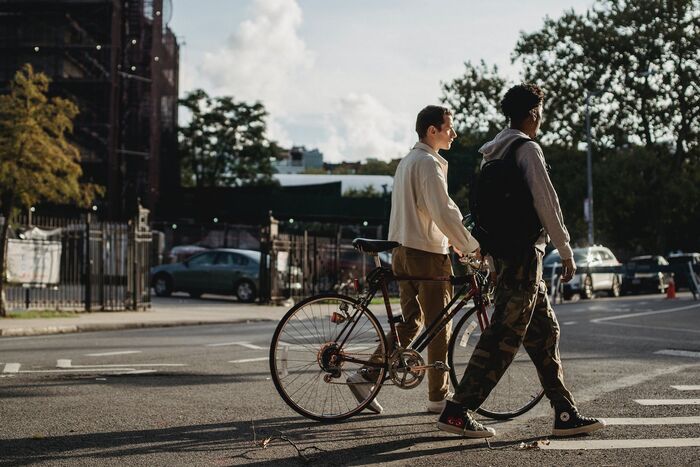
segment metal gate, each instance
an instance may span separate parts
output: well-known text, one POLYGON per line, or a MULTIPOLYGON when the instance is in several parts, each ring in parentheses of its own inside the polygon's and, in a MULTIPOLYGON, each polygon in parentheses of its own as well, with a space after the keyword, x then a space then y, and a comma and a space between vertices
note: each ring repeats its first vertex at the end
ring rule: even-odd
POLYGON ((21 215, 13 219, 10 226, 15 235, 11 237, 23 242, 31 242, 39 236, 55 244, 60 243, 59 276, 57 282, 45 283, 30 282, 6 284, 5 288, 8 310, 35 309, 69 309, 91 311, 142 310, 150 307, 149 273, 150 261, 151 231, 148 225, 148 211, 140 208, 138 217, 127 223, 101 222, 93 215, 87 214, 77 218, 57 218, 41 216, 21 215))

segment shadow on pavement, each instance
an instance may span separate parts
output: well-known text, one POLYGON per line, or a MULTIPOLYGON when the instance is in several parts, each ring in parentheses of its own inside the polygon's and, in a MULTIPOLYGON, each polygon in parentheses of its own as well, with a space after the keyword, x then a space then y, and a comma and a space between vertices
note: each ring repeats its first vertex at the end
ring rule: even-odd
MULTIPOLYGON (((356 462, 377 463, 407 460, 417 456, 425 456, 461 450, 488 449, 486 442, 479 440, 466 440, 436 431, 434 415, 430 415, 423 424, 401 419, 416 417, 416 413, 385 417, 373 415, 359 416, 352 419, 352 423, 321 424, 298 417, 283 417, 241 422, 205 424, 154 429, 77 434, 38 438, 32 437, 0 440, 1 465, 27 465, 42 462, 87 462, 104 463, 117 461, 121 464, 140 463, 135 456, 170 455, 182 455, 181 460, 187 459, 188 454, 196 459, 198 453, 205 453, 208 458, 213 455, 226 465, 243 462, 254 465, 304 464, 310 462, 351 464, 356 462), (373 421, 372 426, 364 426, 363 421, 373 421), (268 438, 270 442, 263 448, 262 441, 268 438)), ((158 456, 148 458, 159 464, 158 456)), ((495 448, 500 443, 492 443, 495 448)))

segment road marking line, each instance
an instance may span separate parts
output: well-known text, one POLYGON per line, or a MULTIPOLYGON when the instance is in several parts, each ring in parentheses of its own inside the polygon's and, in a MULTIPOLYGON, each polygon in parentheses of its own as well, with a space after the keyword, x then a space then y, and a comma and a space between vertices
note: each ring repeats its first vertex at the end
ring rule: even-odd
POLYGON ((665 355, 685 357, 691 357, 700 358, 700 352, 680 350, 668 349, 665 349, 654 352, 654 354, 665 355))
POLYGON ((593 323, 598 323, 607 321, 623 319, 640 316, 644 316, 648 315, 669 313, 679 311, 700 307, 700 304, 694 304, 694 305, 672 308, 663 310, 659 310, 643 312, 627 314, 617 316, 613 316, 589 320, 593 323))
POLYGON ((79 373, 99 373, 103 372, 124 371, 136 371, 136 368, 117 367, 119 368, 66 368, 62 369, 42 370, 23 370, 19 372, 23 374, 36 373, 72 373, 70 372, 79 373))
POLYGON ((566 441, 550 440, 548 444, 543 443, 538 446, 544 450, 590 450, 613 449, 648 448, 671 447, 691 447, 700 446, 700 438, 664 438, 660 439, 629 439, 607 440, 566 441))
POLYGON ((660 405, 700 405, 700 399, 639 399, 634 401, 641 405, 651 406, 660 405))
POLYGON ((669 417, 647 418, 605 418, 606 425, 677 425, 696 424, 700 424, 700 416, 690 416, 686 417, 669 417))
POLYGON ((247 363, 252 362, 267 361, 269 357, 261 357, 259 358, 255 358, 236 360, 230 361, 227 363, 247 363))
POLYGON ((677 328, 661 326, 653 325, 644 325, 628 323, 605 322, 601 324, 609 325, 647 329, 651 329, 657 331, 661 330, 666 331, 679 332, 700 334, 700 330, 689 329, 685 328, 677 328))
POLYGON ((21 366, 21 364, 19 363, 6 363, 4 368, 3 373, 18 373, 21 366))
POLYGON ((700 391, 700 385, 672 385, 671 388, 682 391, 700 391))
POLYGON ((598 398, 603 394, 614 391, 637 385, 656 378, 680 372, 689 369, 693 369, 698 367, 698 363, 693 363, 660 368, 650 371, 646 371, 642 373, 638 373, 614 380, 610 380, 579 390, 576 398, 579 403, 592 401, 598 398))
POLYGON ((133 350, 131 351, 119 351, 109 352, 99 353, 85 354, 85 356, 96 357, 104 356, 121 355, 129 354, 142 353, 142 351, 137 350, 133 350))
POLYGON ((56 368, 64 369, 79 368, 91 369, 108 368, 122 368, 127 366, 130 367, 178 367, 187 366, 187 364, 163 363, 122 364, 104 364, 82 365, 73 365, 71 359, 59 359, 57 361, 56 368))
POLYGON ((564 325, 573 325, 578 323, 575 321, 570 321, 562 323, 564 325))
POLYGON ((226 343, 207 344, 206 346, 209 347, 214 347, 227 346, 236 345, 255 350, 264 350, 265 348, 245 342, 228 342, 226 343))

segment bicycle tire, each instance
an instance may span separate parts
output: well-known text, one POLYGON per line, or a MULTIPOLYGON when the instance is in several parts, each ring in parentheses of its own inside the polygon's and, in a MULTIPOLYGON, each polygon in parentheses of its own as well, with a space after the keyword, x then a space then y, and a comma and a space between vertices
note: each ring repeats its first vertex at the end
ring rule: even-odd
MULTIPOLYGON (((489 396, 475 412, 492 419, 503 420, 512 419, 527 412, 537 405, 544 395, 544 391, 538 378, 536 369, 522 345, 513 362, 489 396)), ((448 364, 450 368, 450 377, 453 387, 457 387, 459 380, 457 375, 458 371, 461 378, 478 339, 477 332, 471 332, 478 328, 478 319, 475 315, 476 307, 472 307, 459 321, 453 330, 448 346, 448 364), (456 346, 458 342, 465 349, 459 352, 462 361, 455 365, 456 346)))
POLYGON ((284 401, 299 414, 310 419, 328 422, 344 420, 359 413, 371 403, 380 391, 386 370, 385 365, 376 371, 368 396, 361 402, 356 399, 347 381, 350 370, 359 371, 362 365, 352 362, 341 363, 340 376, 332 377, 339 382, 327 383, 323 377, 335 373, 324 368, 324 354, 336 343, 331 336, 338 325, 331 320, 333 313, 342 313, 341 304, 347 304, 348 311, 359 310, 354 328, 344 346, 344 355, 367 358, 374 353, 386 363, 387 341, 382 326, 370 310, 351 297, 333 293, 314 295, 302 301, 289 310, 281 320, 274 332, 270 346, 269 360, 271 376, 276 389, 284 401), (315 373, 312 377, 304 376, 303 384, 312 386, 300 396, 296 395, 303 386, 295 387, 295 382, 307 372, 315 373), (324 397, 321 391, 325 392, 324 402, 320 407, 316 400, 324 397), (288 366, 291 361, 300 362, 297 367, 288 366), (295 375, 293 380, 288 379, 291 374, 295 375), (330 408, 326 407, 330 396, 330 408))

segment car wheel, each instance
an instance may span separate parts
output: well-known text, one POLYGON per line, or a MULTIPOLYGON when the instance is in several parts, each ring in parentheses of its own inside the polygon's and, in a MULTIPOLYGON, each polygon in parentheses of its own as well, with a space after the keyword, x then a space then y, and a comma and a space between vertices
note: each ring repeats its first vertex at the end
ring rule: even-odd
POLYGON ((191 298, 195 298, 196 299, 201 297, 202 296, 202 292, 198 291, 189 291, 188 293, 191 298))
POLYGON ((246 303, 249 303, 254 301, 256 297, 256 292, 254 284, 248 280, 242 280, 235 285, 235 294, 239 301, 246 303))
POLYGON ((572 299, 574 295, 573 292, 569 291, 564 291, 563 294, 563 299, 567 301, 571 300, 572 299))
POLYGON ((580 296, 583 299, 592 299, 594 295, 592 279, 591 276, 585 276, 581 289, 580 296))
POLYGON ((154 290, 156 295, 160 297, 169 297, 172 293, 172 279, 166 274, 159 274, 154 278, 153 285, 154 290))
POLYGON ((612 287, 609 292, 610 296, 613 297, 619 297, 621 288, 620 281, 617 275, 613 276, 612 287))

